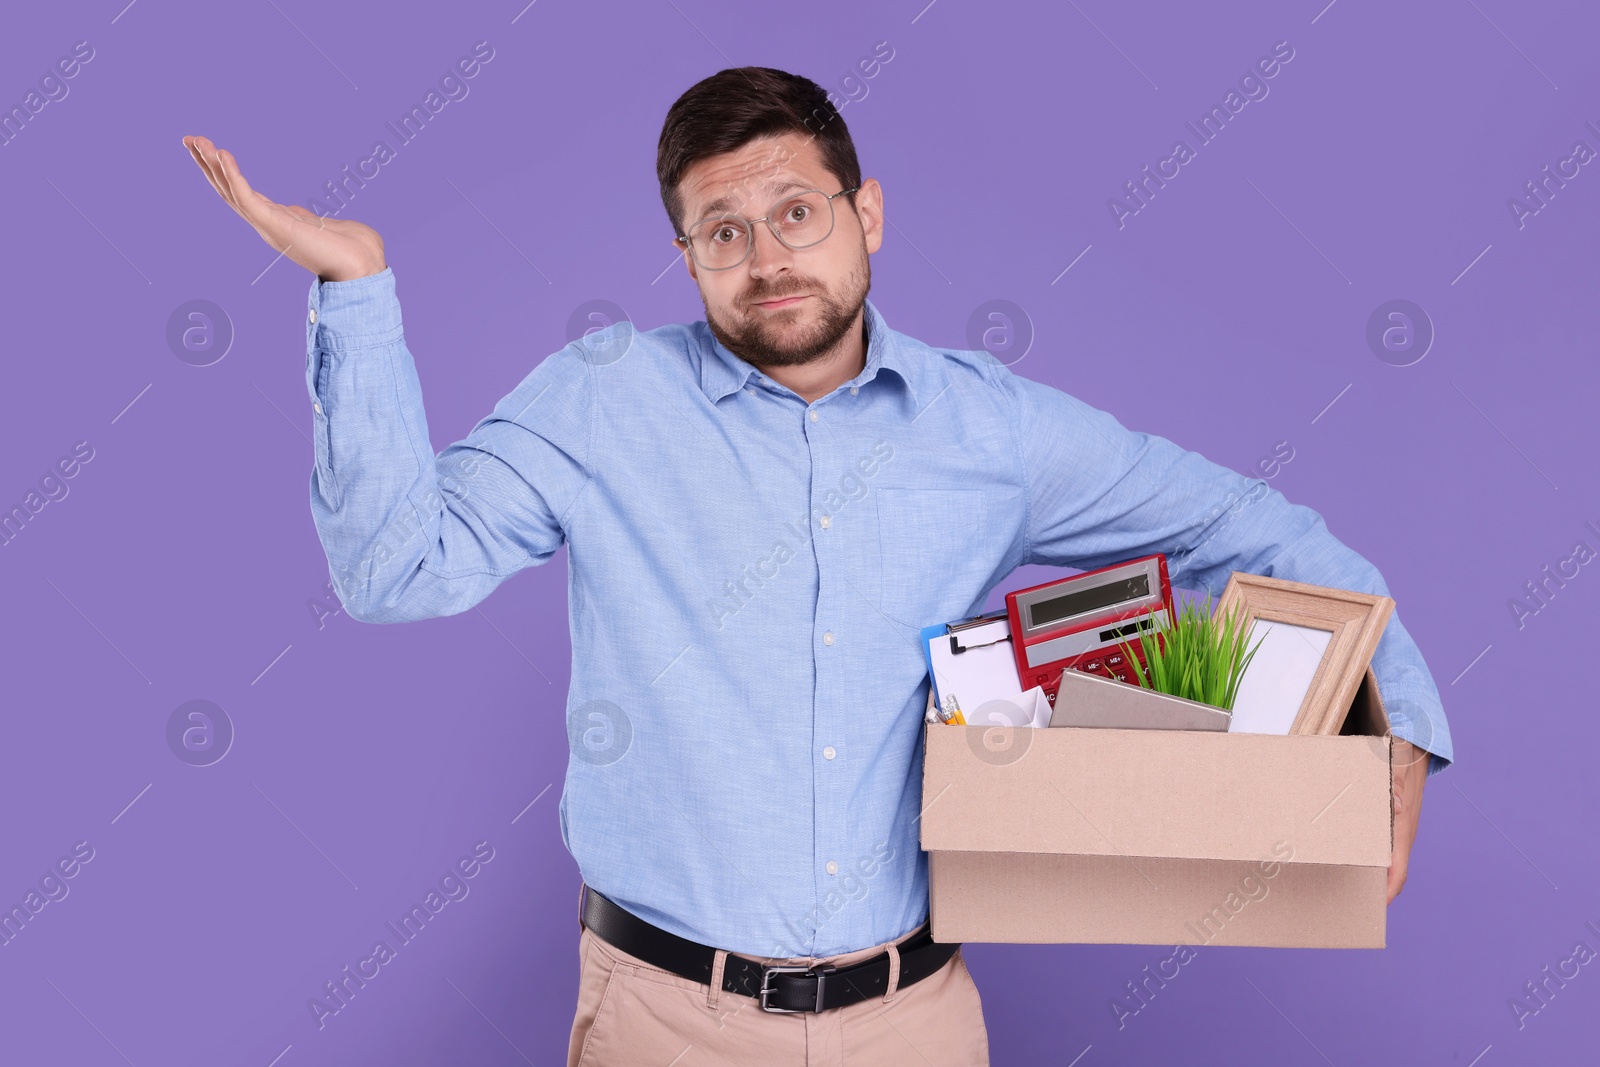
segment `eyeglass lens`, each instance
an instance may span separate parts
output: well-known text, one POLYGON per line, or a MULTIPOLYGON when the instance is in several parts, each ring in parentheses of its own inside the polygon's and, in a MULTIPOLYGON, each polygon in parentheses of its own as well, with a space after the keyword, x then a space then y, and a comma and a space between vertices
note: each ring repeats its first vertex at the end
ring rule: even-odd
MULTIPOLYGON (((790 248, 799 249, 815 244, 830 235, 834 220, 831 201, 820 192, 810 191, 785 200, 773 208, 768 218, 778 238, 790 248)), ((742 260, 748 251, 751 238, 747 221, 731 215, 704 219, 689 232, 688 237, 697 263, 710 269, 733 266, 742 260)))

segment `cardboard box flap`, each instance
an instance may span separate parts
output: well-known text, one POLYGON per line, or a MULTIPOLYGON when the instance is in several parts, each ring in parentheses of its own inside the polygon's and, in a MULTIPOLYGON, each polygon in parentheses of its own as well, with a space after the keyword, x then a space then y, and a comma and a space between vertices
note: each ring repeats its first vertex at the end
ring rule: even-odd
POLYGON ((1341 735, 1353 735, 1357 734, 1382 737, 1390 734, 1390 722, 1378 686, 1375 674, 1369 665, 1358 688, 1341 731, 1341 735))
POLYGON ((934 724, 927 726, 921 841, 925 851, 1000 852, 1283 862, 1387 867, 1391 856, 1390 739, 1370 667, 1351 710, 1351 733, 1339 736, 1239 734, 1173 730, 965 727, 934 724))

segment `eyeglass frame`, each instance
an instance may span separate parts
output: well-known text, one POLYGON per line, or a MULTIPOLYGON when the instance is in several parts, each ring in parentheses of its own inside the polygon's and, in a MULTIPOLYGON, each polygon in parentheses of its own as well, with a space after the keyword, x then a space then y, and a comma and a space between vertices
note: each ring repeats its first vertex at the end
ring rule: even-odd
POLYGON ((744 253, 739 260, 724 267, 710 267, 703 265, 693 253, 692 244, 687 233, 676 236, 673 241, 682 244, 685 252, 700 270, 715 271, 734 269, 747 260, 754 247, 755 224, 764 222, 775 238, 785 247, 796 251, 815 247, 825 241, 832 233, 837 221, 831 200, 860 191, 860 184, 833 194, 823 194, 820 189, 805 189, 782 196, 770 206, 767 215, 753 220, 733 212, 707 216, 697 221, 691 229, 697 229, 711 220, 737 220, 744 223, 750 236, 744 253), (813 243, 796 247, 785 240, 771 221, 772 210, 786 202, 810 192, 816 192, 824 197, 833 218, 828 233, 813 243))

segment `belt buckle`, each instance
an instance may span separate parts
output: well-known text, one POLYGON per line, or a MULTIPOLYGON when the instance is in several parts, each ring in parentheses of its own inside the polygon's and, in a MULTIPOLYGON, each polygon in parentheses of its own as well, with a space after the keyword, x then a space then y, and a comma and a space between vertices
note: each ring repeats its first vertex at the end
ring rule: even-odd
POLYGON ((802 965, 770 965, 763 967, 761 985, 758 996, 758 1000, 761 1010, 772 1013, 819 1013, 823 1010, 822 1003, 826 977, 838 969, 830 965, 815 969, 802 965), (799 974, 805 976, 814 976, 817 980, 815 1005, 808 1009, 788 1009, 769 1005, 768 998, 775 991, 772 985, 774 978, 781 974, 799 974))

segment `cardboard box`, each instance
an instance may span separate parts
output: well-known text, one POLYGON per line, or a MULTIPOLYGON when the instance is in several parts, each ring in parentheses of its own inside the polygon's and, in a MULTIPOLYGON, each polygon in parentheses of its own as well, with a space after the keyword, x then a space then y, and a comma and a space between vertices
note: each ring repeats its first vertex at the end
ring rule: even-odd
MULTIPOLYGON (((927 725, 920 843, 929 854, 932 933, 938 941, 1377 948, 1385 946, 1387 869, 1392 851, 1392 737, 1371 667, 1367 668, 1340 736, 1242 734, 1201 731, 927 725)), ((1060 700, 1072 699, 1072 678, 1063 678, 1060 700)))

